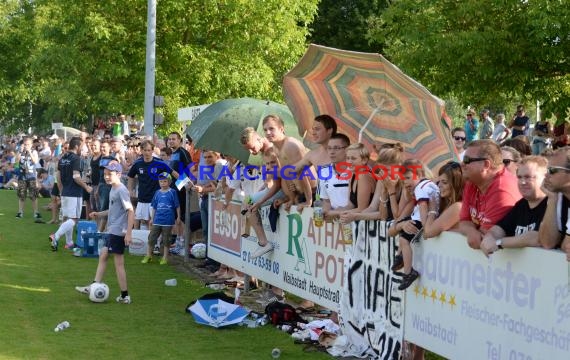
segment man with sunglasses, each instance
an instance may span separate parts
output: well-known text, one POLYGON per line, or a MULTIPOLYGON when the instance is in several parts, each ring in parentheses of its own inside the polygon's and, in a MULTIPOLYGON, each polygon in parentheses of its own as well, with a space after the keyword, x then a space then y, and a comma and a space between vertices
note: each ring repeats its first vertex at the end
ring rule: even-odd
POLYGON ((460 217, 459 231, 467 237, 469 246, 475 249, 479 249, 483 237, 491 227, 504 217, 521 197, 517 187, 517 178, 505 169, 502 161, 501 148, 492 140, 487 139, 483 140, 476 140, 468 144, 462 163, 462 171, 466 182, 463 193, 463 199, 460 217))
POLYGON ((530 122, 530 118, 525 114, 524 105, 518 105, 516 113, 514 114, 510 124, 509 124, 512 129, 512 138, 521 135, 528 135, 529 128, 530 122))
POLYGON ((502 220, 501 220, 486 233, 481 244, 481 249, 486 256, 503 248, 519 248, 531 246, 537 247, 540 246, 538 234, 547 206, 547 196, 543 190, 542 186, 547 170, 548 163, 547 159, 541 156, 529 156, 522 159, 520 165, 516 170, 516 174, 518 182, 518 188, 523 197, 515 205, 502 220))
POLYGON ((454 142, 454 146, 456 151, 458 155, 459 160, 462 161, 465 152, 466 134, 464 129, 460 127, 457 127, 452 130, 452 137, 454 142))
POLYGON ((543 223, 539 231, 539 240, 541 245, 546 248, 555 248, 560 246, 567 256, 567 260, 570 261, 570 174, 570 148, 566 147, 555 151, 553 155, 549 157, 549 164, 543 187, 550 191, 547 208, 543 223))

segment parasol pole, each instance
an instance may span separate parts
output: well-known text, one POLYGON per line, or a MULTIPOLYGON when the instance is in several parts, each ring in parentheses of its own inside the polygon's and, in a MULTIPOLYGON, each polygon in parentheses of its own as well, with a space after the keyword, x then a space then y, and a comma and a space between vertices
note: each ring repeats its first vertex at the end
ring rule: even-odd
POLYGON ((360 144, 362 141, 362 136, 365 130, 375 115, 381 110, 384 100, 383 98, 380 103, 373 111, 363 126, 359 132, 358 141, 360 144))

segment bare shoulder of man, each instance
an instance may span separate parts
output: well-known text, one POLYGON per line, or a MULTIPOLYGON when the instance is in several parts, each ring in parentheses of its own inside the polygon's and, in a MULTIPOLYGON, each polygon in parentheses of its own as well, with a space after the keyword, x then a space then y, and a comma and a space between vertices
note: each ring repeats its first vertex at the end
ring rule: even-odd
POLYGON ((288 137, 284 144, 282 151, 282 155, 280 158, 287 161, 284 165, 289 164, 293 164, 301 160, 306 153, 306 149, 302 143, 298 140, 294 138, 288 137))

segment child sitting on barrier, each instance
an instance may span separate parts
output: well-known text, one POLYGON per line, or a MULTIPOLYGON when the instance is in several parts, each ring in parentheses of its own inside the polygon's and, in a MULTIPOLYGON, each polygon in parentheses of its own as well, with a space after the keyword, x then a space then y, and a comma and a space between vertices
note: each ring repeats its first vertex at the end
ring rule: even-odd
POLYGON ((397 233, 400 235, 398 239, 401 255, 395 257, 393 269, 395 272, 403 267, 403 274, 402 281, 398 288, 400 290, 406 290, 420 275, 412 266, 413 255, 411 242, 418 239, 421 235, 422 231, 422 225, 427 219, 430 199, 439 199, 439 190, 436 184, 430 180, 426 178, 426 171, 420 161, 412 159, 408 159, 403 164, 405 169, 404 178, 404 185, 407 191, 412 194, 415 202, 414 210, 410 218, 405 218, 395 223, 389 230, 389 235, 393 236, 397 233))
POLYGON ((150 209, 150 218, 149 223, 151 226, 148 241, 147 254, 141 262, 144 264, 149 263, 152 259, 152 252, 159 236, 162 236, 163 254, 160 264, 164 265, 168 263, 169 245, 169 241, 172 231, 173 226, 180 224, 180 205, 177 193, 170 185, 172 178, 166 171, 158 175, 160 189, 156 191, 151 202, 150 209))

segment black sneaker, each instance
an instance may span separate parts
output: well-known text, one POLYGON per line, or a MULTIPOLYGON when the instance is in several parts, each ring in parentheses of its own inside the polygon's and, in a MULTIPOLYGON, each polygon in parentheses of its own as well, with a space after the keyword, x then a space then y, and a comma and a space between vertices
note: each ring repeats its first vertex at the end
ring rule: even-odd
POLYGON ((23 213, 22 212, 18 212, 16 216, 16 218, 21 219, 23 218, 23 213))
POLYGON ((396 255, 394 258, 393 266, 392 264, 391 270, 395 272, 396 271, 400 270, 403 266, 404 265, 403 256, 400 254, 396 255))
POLYGON ((37 213, 34 214, 34 219, 35 223, 45 223, 45 222, 42 217, 41 214, 37 213))
POLYGON ((405 274, 402 279, 402 281, 398 288, 398 290, 406 290, 420 275, 416 270, 412 268, 411 272, 409 274, 405 274))

